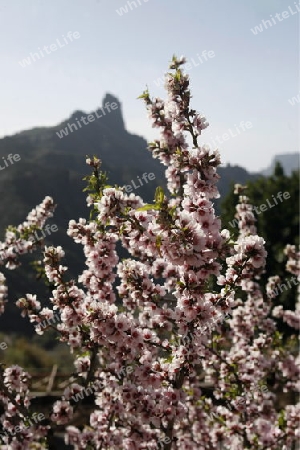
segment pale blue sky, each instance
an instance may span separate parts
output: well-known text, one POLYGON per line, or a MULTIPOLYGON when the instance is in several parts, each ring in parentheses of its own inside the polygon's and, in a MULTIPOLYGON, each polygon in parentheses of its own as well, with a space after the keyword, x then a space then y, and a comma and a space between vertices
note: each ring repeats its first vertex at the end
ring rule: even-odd
POLYGON ((203 143, 239 126, 241 121, 250 121, 253 127, 222 143, 220 149, 223 163, 239 164, 253 171, 268 166, 273 155, 299 151, 299 103, 293 106, 287 101, 299 93, 299 22, 300 14, 297 10, 298 1, 280 0, 135 0, 137 5, 121 16, 115 11, 128 3, 124 0, 0 0, 0 46, 1 50, 0 95, 0 137, 37 126, 55 125, 68 117, 75 110, 93 111, 99 106, 106 91, 115 95, 121 100, 126 126, 130 131, 152 139, 158 133, 149 126, 143 103, 136 99, 147 84, 152 95, 164 96, 164 90, 153 82, 164 73, 173 54, 182 55, 199 62, 197 58, 204 51, 213 51, 215 56, 189 70, 193 95, 193 107, 206 115, 211 126, 203 133, 203 143), (69 31, 78 31, 81 37, 23 68, 18 62, 37 50, 63 39, 69 31), (271 14, 276 23, 255 35, 250 31, 263 20, 270 19, 271 14), (289 16, 279 21, 274 15, 288 10, 289 16))

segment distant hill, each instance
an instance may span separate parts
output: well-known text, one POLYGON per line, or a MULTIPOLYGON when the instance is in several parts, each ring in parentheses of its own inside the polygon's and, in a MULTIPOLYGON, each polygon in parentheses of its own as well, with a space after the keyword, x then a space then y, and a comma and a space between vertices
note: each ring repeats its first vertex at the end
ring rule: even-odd
MULTIPOLYGON (((0 139, 0 165, 5 168, 0 171, 0 239, 3 239, 5 229, 9 224, 16 225, 23 222, 28 212, 44 199, 46 195, 52 196, 57 206, 54 217, 49 223, 56 224, 59 230, 46 239, 47 244, 62 245, 66 252, 66 262, 75 276, 84 268, 82 247, 74 243, 66 234, 69 220, 89 216, 89 211, 86 205, 86 193, 81 192, 87 183, 81 179, 86 175, 91 173, 90 167, 85 164, 85 155, 98 155, 103 162, 102 169, 108 172, 109 184, 130 185, 134 182, 137 187, 133 191, 151 203, 156 186, 164 184, 164 168, 158 160, 153 159, 150 152, 146 150, 147 142, 142 137, 129 133, 124 126, 121 103, 112 94, 107 94, 103 100, 102 107, 107 103, 117 103, 118 108, 98 119, 71 132, 66 136, 60 139, 56 133, 87 114, 81 111, 74 112, 71 117, 55 127, 39 127, 0 139), (141 186, 136 177, 142 176, 144 172, 155 174, 155 179, 141 186), (20 154, 20 160, 11 164, 7 162, 9 153, 13 155, 20 154)), ((8 280, 11 301, 28 292, 33 292, 37 290, 34 278, 28 275, 28 266, 30 258, 25 257, 25 265, 15 271, 3 270, 8 280)), ((20 318, 19 312, 12 302, 7 307, 10 313, 0 317, 0 330, 5 331, 29 331, 29 326, 25 325, 27 321, 20 318)), ((41 287, 38 291, 43 298, 49 294, 41 287)), ((102 112, 98 109, 98 116, 102 112)))
POLYGON ((69 219, 87 215, 87 211, 85 199, 86 195, 81 192, 86 183, 82 181, 83 176, 91 173, 90 169, 85 163, 85 155, 98 155, 103 161, 102 167, 108 174, 110 183, 122 185, 130 184, 132 180, 137 182, 137 176, 141 176, 145 172, 155 174, 155 180, 139 187, 135 192, 151 202, 155 185, 164 183, 164 169, 157 160, 153 159, 150 153, 146 150, 147 144, 146 140, 139 136, 127 132, 124 126, 121 103, 114 96, 107 94, 103 100, 103 106, 107 103, 116 103, 118 108, 93 122, 89 123, 61 138, 56 134, 70 125, 86 113, 78 111, 69 118, 55 127, 41 128, 36 128, 0 139, 0 162, 2 157, 6 159, 10 153, 20 155, 20 161, 10 165, 0 172, 0 192, 1 196, 0 215, 0 235, 8 224, 16 224, 23 220, 27 212, 43 199, 47 195, 52 196, 58 205, 56 212, 55 220, 66 226, 69 219))
POLYGON ((258 174, 252 174, 245 169, 237 165, 232 165, 228 163, 225 167, 221 166, 218 170, 218 172, 221 178, 220 179, 218 185, 221 196, 222 197, 226 196, 233 184, 237 183, 246 185, 247 181, 253 180, 262 175, 258 174))
MULTIPOLYGON (((158 185, 166 186, 164 175, 165 167, 146 150, 147 143, 144 138, 130 133, 125 129, 121 102, 111 94, 106 94, 102 102, 102 107, 92 113, 76 111, 66 120, 54 127, 39 127, 0 139, 0 163, 3 168, 0 172, 0 240, 2 240, 5 228, 10 224, 17 225, 23 221, 30 210, 43 200, 46 195, 52 196, 57 206, 54 217, 49 223, 56 224, 59 230, 47 238, 45 243, 63 246, 66 251, 66 263, 75 277, 84 267, 82 248, 74 243, 66 234, 69 220, 88 216, 85 198, 83 176, 91 173, 90 169, 85 163, 85 155, 96 155, 103 161, 102 169, 108 172, 109 184, 129 185, 133 182, 138 186, 137 177, 152 172, 155 176, 154 180, 132 190, 148 202, 152 202, 155 189, 158 185), (80 118, 89 114, 100 115, 105 109, 105 104, 117 104, 115 109, 99 118, 80 127, 80 118), (14 155, 20 155, 20 160, 10 164, 7 158, 10 153, 14 155)), ((8 281, 11 302, 6 307, 10 313, 0 317, 0 327, 2 331, 14 331, 20 333, 30 333, 33 329, 21 316, 14 304, 15 300, 26 293, 39 293, 40 298, 48 298, 48 293, 43 286, 37 287, 34 277, 29 274, 30 257, 25 257, 23 266, 15 271, 3 270, 8 281)), ((219 187, 222 196, 226 194, 234 182, 245 184, 250 179, 258 178, 259 174, 251 174, 241 167, 228 165, 219 169, 220 178, 219 187)), ((218 200, 215 205, 218 212, 218 200)))
POLYGON ((291 175, 292 171, 297 170, 299 170, 300 164, 300 157, 299 153, 290 153, 288 154, 276 155, 273 159, 269 167, 259 172, 259 174, 266 176, 270 176, 272 174, 275 167, 276 162, 280 162, 280 163, 283 168, 286 175, 291 175))

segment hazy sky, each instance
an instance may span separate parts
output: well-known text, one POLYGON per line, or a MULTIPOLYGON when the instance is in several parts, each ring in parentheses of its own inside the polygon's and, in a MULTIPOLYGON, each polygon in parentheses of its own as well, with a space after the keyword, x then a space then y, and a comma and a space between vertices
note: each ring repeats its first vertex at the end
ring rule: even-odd
POLYGON ((55 125, 67 118, 75 110, 94 111, 100 104, 106 91, 116 95, 122 103, 124 118, 128 130, 150 139, 157 136, 157 132, 149 125, 143 102, 137 98, 147 84, 153 96, 164 97, 164 88, 155 83, 164 73, 173 54, 186 56, 190 62, 189 71, 193 96, 192 106, 206 116, 211 126, 203 134, 203 143, 215 141, 220 148, 223 163, 239 164, 253 171, 268 166, 273 155, 299 151, 299 28, 300 9, 299 1, 289 0, 135 0, 136 8, 133 1, 119 0, 0 0, 0 46, 1 50, 0 137, 37 126, 55 125), (34 62, 29 53, 39 52, 39 47, 45 56, 34 62), (71 42, 67 36, 67 32, 78 32, 79 37, 71 42), (241 121, 250 122, 249 128, 242 132, 241 121), (218 144, 215 136, 230 135, 218 144), (30 63, 24 67, 19 62, 28 57, 30 63), (288 103, 294 96, 298 99, 294 106, 288 103), (51 52, 49 45, 57 43, 57 48, 51 52), (262 32, 257 29, 255 35, 251 30, 260 25, 262 32), (119 9, 127 6, 127 13, 119 9))

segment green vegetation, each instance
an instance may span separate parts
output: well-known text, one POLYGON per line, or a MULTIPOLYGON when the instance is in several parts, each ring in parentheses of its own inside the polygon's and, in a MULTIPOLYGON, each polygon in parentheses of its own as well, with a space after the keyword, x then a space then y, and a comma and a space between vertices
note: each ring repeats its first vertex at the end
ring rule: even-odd
POLYGON ((0 350, 0 363, 9 366, 15 364, 22 366, 27 370, 31 369, 35 369, 46 373, 50 373, 53 366, 57 364, 59 372, 70 373, 74 370, 72 362, 73 358, 70 354, 69 348, 65 344, 57 342, 55 333, 51 331, 47 331, 43 336, 35 336, 30 342, 27 337, 19 337, 15 335, 6 335, 2 333, 0 335, 0 342, 5 342, 8 347, 4 350, 0 350))
MULTIPOLYGON (((249 198, 252 205, 256 208, 254 213, 257 219, 256 225, 258 230, 258 235, 264 237, 268 254, 266 272, 262 278, 264 282, 269 276, 279 275, 283 283, 287 283, 288 279, 285 269, 286 261, 283 255, 283 250, 287 244, 299 245, 299 171, 294 171, 290 176, 286 176, 281 165, 277 163, 274 169, 274 173, 268 177, 262 177, 247 184, 248 188, 246 194, 249 198), (279 200, 278 193, 283 193, 287 192, 286 199, 279 200), (263 212, 260 207, 264 204, 268 205, 263 212)), ((232 189, 221 205, 222 213, 222 224, 224 228, 228 228, 235 237, 239 234, 237 225, 231 226, 234 216, 236 212, 235 207, 238 201, 238 195, 234 194, 232 189)), ((291 289, 283 289, 282 293, 274 300, 278 304, 283 304, 286 309, 294 309, 295 305, 296 293, 297 287, 293 285, 291 289)))

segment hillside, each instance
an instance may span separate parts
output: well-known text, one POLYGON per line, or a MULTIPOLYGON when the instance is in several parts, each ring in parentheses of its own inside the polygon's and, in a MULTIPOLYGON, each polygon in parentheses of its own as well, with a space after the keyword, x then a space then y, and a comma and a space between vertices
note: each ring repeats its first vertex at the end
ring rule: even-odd
POLYGON ((299 170, 300 164, 300 162, 299 153, 290 153, 288 154, 276 155, 273 159, 269 167, 268 167, 259 173, 265 176, 269 176, 272 174, 276 164, 276 162, 279 162, 283 168, 286 175, 290 175, 294 170, 299 170))

